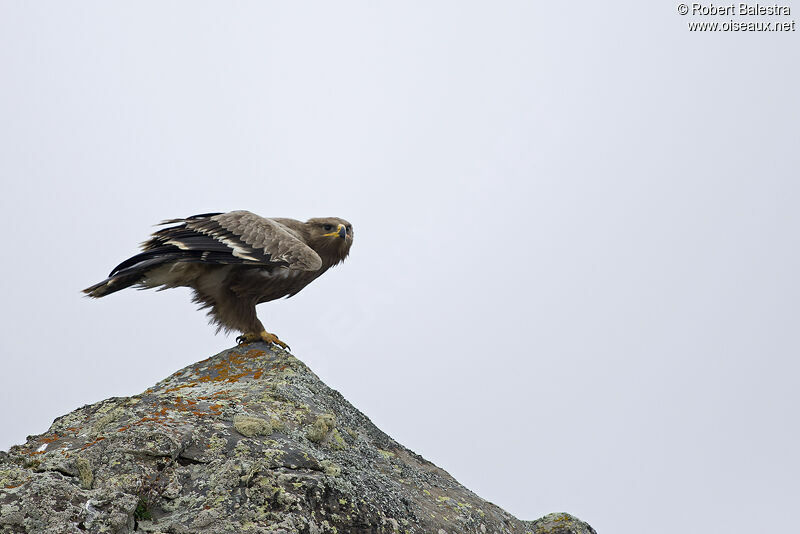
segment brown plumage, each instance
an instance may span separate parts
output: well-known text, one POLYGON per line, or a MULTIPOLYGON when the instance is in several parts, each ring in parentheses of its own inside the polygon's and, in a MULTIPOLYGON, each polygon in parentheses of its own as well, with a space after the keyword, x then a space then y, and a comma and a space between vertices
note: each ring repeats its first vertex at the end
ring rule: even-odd
POLYGON ((88 296, 98 298, 131 286, 164 289, 183 286, 194 289, 194 301, 209 309, 208 315, 220 330, 241 332, 240 342, 262 340, 286 347, 275 335, 266 332, 256 315, 255 306, 260 303, 294 295, 331 267, 343 261, 348 255, 353 239, 353 228, 347 221, 337 218, 315 218, 305 222, 282 218, 263 218, 246 211, 234 211, 227 213, 212 213, 161 222, 174 225, 157 231, 142 246, 143 252, 126 260, 112 270, 107 279, 84 290, 88 296))

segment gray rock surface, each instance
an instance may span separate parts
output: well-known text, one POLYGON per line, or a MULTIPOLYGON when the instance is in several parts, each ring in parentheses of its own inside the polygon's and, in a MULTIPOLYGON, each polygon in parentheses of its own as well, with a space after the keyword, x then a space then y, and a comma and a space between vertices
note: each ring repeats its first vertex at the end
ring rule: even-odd
POLYGON ((533 522, 520 521, 498 507, 479 498, 439 468, 386 436, 337 392, 327 387, 308 367, 287 352, 260 343, 236 347, 183 369, 134 397, 114 398, 80 408, 56 420, 48 431, 0 455, 0 533, 238 533, 485 533, 594 534, 593 528, 567 514, 551 514, 533 522))

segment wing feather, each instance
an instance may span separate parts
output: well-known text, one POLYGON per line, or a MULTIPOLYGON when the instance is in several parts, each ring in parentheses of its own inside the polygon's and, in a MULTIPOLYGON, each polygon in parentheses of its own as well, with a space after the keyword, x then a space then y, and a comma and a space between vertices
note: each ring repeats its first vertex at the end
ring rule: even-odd
POLYGON ((178 224, 180 225, 162 229, 154 233, 151 239, 143 244, 143 253, 138 256, 140 260, 155 254, 170 251, 185 253, 180 261, 189 261, 240 264, 282 265, 294 270, 314 271, 321 268, 322 262, 318 254, 304 243, 301 234, 277 221, 261 217, 246 211, 235 211, 227 213, 198 215, 182 219, 171 219, 161 224, 178 224))

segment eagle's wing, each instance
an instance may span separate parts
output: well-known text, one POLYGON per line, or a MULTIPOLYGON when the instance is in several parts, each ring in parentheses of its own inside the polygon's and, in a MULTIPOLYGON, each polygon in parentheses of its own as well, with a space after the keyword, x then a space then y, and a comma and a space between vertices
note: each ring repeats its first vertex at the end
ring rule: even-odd
POLYGON ((165 221, 161 224, 179 224, 156 232, 143 245, 143 252, 123 262, 112 271, 111 276, 142 262, 169 256, 171 261, 195 262, 222 264, 240 264, 284 266, 294 270, 316 271, 321 268, 322 262, 318 254, 304 243, 302 236, 292 229, 274 220, 261 217, 246 211, 235 211, 227 213, 207 214, 165 221))
POLYGON ((306 245, 298 233, 274 220, 262 217, 246 211, 236 211, 217 215, 204 219, 190 222, 187 227, 220 241, 232 249, 232 256, 260 263, 276 263, 284 265, 292 269, 313 271, 321 268, 322 262, 318 254, 306 245))

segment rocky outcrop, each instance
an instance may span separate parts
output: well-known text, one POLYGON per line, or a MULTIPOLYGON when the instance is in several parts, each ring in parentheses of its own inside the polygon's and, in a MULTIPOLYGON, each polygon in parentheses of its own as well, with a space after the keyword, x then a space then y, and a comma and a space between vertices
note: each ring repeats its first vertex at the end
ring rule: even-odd
POLYGON ((480 533, 593 534, 591 527, 567 514, 552 514, 533 522, 521 521, 466 489, 441 469, 394 441, 289 353, 258 343, 234 348, 180 370, 139 395, 105 400, 76 410, 56 420, 45 434, 29 437, 26 443, 0 454, 0 532, 27 533, 145 532, 160 533, 480 533))

